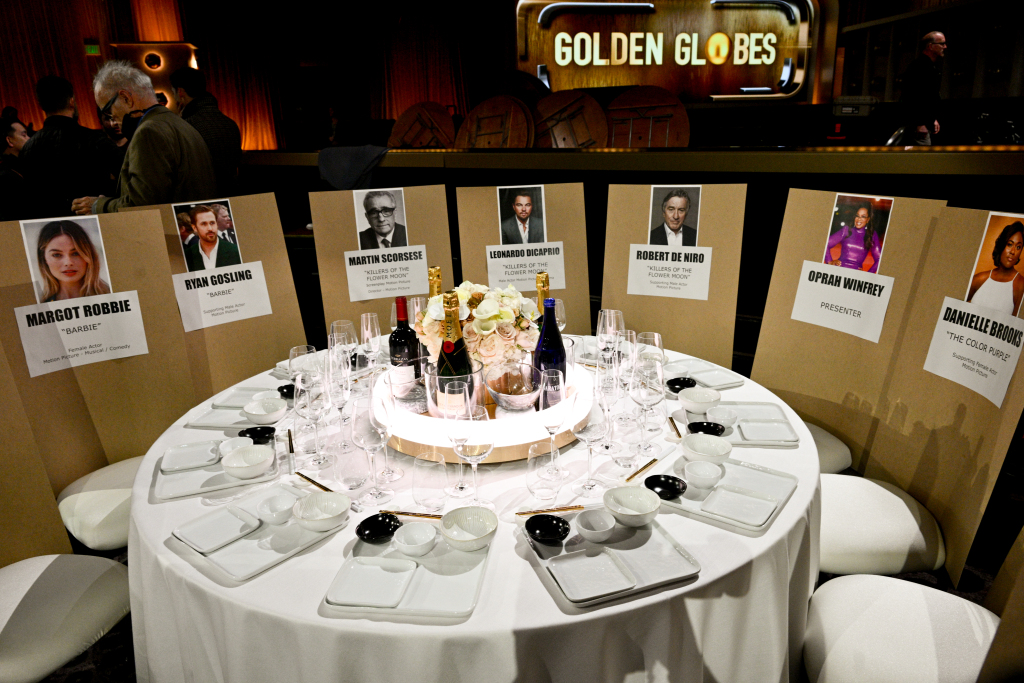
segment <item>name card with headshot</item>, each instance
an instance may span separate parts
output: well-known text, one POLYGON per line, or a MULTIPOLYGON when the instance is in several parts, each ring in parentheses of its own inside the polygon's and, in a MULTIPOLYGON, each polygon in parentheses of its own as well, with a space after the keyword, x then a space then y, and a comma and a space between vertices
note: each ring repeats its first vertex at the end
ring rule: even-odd
POLYGON ((489 245, 486 252, 488 279, 487 285, 492 288, 504 288, 512 286, 521 291, 528 291, 536 287, 536 272, 548 272, 551 290, 565 289, 564 251, 562 242, 548 242, 544 217, 544 185, 531 186, 497 187, 497 198, 500 244, 489 245))

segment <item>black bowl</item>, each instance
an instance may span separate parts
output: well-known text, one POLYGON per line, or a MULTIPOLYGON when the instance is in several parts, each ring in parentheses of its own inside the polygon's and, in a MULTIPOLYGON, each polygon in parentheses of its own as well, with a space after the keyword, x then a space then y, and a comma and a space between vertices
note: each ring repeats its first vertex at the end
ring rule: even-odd
POLYGON ((292 400, 294 397, 294 384, 286 384, 278 387, 277 390, 281 397, 286 400, 292 400))
POLYGON ((669 475, 651 475, 645 479, 644 483, 646 487, 656 493, 662 500, 671 500, 680 497, 685 491, 687 487, 686 482, 677 477, 669 475))
POLYGON ((669 378, 665 383, 667 388, 674 393, 678 393, 684 389, 688 388, 692 388, 696 386, 696 382, 693 378, 685 377, 669 378))
POLYGON ((272 444, 276 431, 275 427, 267 426, 255 426, 240 431, 238 436, 251 438, 254 444, 272 444))
POLYGON ((692 422, 687 425, 687 429, 689 433, 701 433, 716 436, 720 436, 725 432, 726 428, 722 425, 714 422, 701 421, 699 422, 692 422))
POLYGON ((526 531, 534 541, 547 545, 557 545, 568 536, 570 529, 569 523, 563 518, 548 514, 539 514, 529 517, 525 524, 526 531))
POLYGON ((369 543, 379 543, 390 540, 395 532, 402 524, 398 517, 392 514, 386 513, 379 513, 366 518, 357 526, 356 531, 357 536, 362 540, 369 543))

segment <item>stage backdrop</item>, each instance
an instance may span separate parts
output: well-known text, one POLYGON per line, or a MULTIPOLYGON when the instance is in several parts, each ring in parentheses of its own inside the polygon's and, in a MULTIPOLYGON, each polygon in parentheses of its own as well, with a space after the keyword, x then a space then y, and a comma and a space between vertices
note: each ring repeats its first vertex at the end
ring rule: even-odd
MULTIPOLYGON (((547 242, 562 242, 565 289, 557 289, 553 274, 549 296, 563 300, 566 311, 567 326, 563 332, 568 334, 587 335, 591 333, 590 301, 586 226, 583 187, 582 183, 564 184, 521 184, 516 187, 529 188, 543 187, 541 207, 547 242)), ((486 247, 502 244, 500 226, 508 211, 499 209, 498 187, 457 187, 462 266, 464 279, 480 284, 489 284, 486 247)), ((536 297, 535 273, 528 277, 533 284, 516 288, 522 292, 536 297)), ((513 247, 526 245, 508 245, 513 247)))
MULTIPOLYGON (((389 334, 392 297, 355 301, 350 301, 345 252, 360 250, 358 231, 362 224, 357 225, 355 196, 353 191, 310 192, 310 203, 319 273, 324 304, 324 315, 328 333, 332 322, 343 319, 352 321, 358 331, 360 314, 370 312, 377 312, 382 334, 389 334)), ((445 290, 453 288, 451 250, 444 185, 401 188, 404 201, 403 218, 409 246, 425 245, 428 266, 440 266, 442 270, 442 285, 445 290)), ((367 191, 357 191, 361 197, 367 191)), ((422 296, 428 295, 425 288, 422 296)))
POLYGON ((728 185, 678 186, 686 189, 691 204, 682 226, 696 228, 696 247, 711 248, 710 275, 706 300, 628 294, 630 244, 648 244, 655 221, 660 226, 662 188, 649 185, 609 185, 602 300, 601 308, 624 310, 626 327, 639 333, 646 331, 661 331, 665 347, 716 363, 727 368, 731 367, 740 257, 746 189, 746 185, 728 185))
POLYGON ((159 213, 151 210, 98 216, 113 292, 137 291, 149 353, 90 364, 30 377, 13 308, 37 304, 18 222, 0 223, 8 247, 0 255, 0 308, 7 311, 0 319, 0 340, 54 493, 58 493, 76 479, 103 466, 145 453, 155 439, 169 426, 197 402, 189 375, 185 341, 177 311, 159 213))

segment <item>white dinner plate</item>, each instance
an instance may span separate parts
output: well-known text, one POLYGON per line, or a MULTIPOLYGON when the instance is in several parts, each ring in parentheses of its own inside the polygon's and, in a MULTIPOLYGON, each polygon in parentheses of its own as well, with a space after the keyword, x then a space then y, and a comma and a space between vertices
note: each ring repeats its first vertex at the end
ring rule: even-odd
POLYGON ((215 397, 212 402, 212 407, 218 409, 231 409, 240 410, 253 400, 255 394, 267 391, 276 391, 275 387, 231 387, 215 397))
POLYGON ((744 439, 750 441, 761 441, 798 442, 799 438, 788 420, 739 420, 738 427, 744 439))
POLYGON ((778 501, 773 497, 769 495, 743 488, 725 485, 718 485, 702 503, 701 510, 751 526, 760 526, 766 523, 778 506, 778 501))
POLYGON ((344 563, 328 591, 326 599, 330 604, 366 607, 393 608, 400 603, 419 564, 413 560, 381 557, 352 557, 344 563))
POLYGON ((582 602, 626 591, 636 586, 636 580, 614 551, 605 548, 598 551, 581 551, 555 557, 548 562, 548 569, 557 582, 568 599, 573 602, 582 602))
POLYGON ((201 442, 185 444, 170 447, 165 451, 160 464, 160 472, 169 473, 211 466, 220 460, 219 446, 223 440, 211 440, 201 442))
POLYGON ((173 535, 200 553, 205 555, 225 546, 252 532, 260 526, 260 521, 251 514, 233 505, 228 505, 187 522, 174 530, 173 535))

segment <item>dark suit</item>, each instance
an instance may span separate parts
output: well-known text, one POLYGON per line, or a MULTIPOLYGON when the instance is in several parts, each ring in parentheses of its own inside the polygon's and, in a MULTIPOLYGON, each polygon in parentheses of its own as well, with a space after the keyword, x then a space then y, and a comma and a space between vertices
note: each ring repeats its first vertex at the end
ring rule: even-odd
MULTIPOLYGON (((664 223, 658 225, 651 230, 649 241, 649 245, 659 245, 668 246, 664 223)), ((683 246, 696 246, 697 230, 694 228, 684 225, 682 227, 683 236, 682 243, 683 246)))
MULTIPOLYGON (((360 250, 376 249, 381 248, 377 240, 377 235, 374 229, 371 227, 359 233, 360 250)), ((405 226, 401 224, 396 223, 390 238, 390 247, 404 247, 408 246, 405 226)))
MULTIPOLYGON (((517 217, 518 216, 512 215, 501 222, 501 242, 503 245, 508 244, 522 244, 522 234, 517 217)), ((541 243, 545 241, 544 227, 543 220, 536 216, 529 217, 528 227, 529 231, 528 238, 528 243, 541 243)))
MULTIPOLYGON (((218 252, 215 267, 221 267, 242 264, 238 248, 229 242, 219 239, 217 248, 218 252)), ((200 240, 196 239, 185 246, 185 258, 188 271, 193 272, 202 270, 206 268, 200 249, 200 240)))

